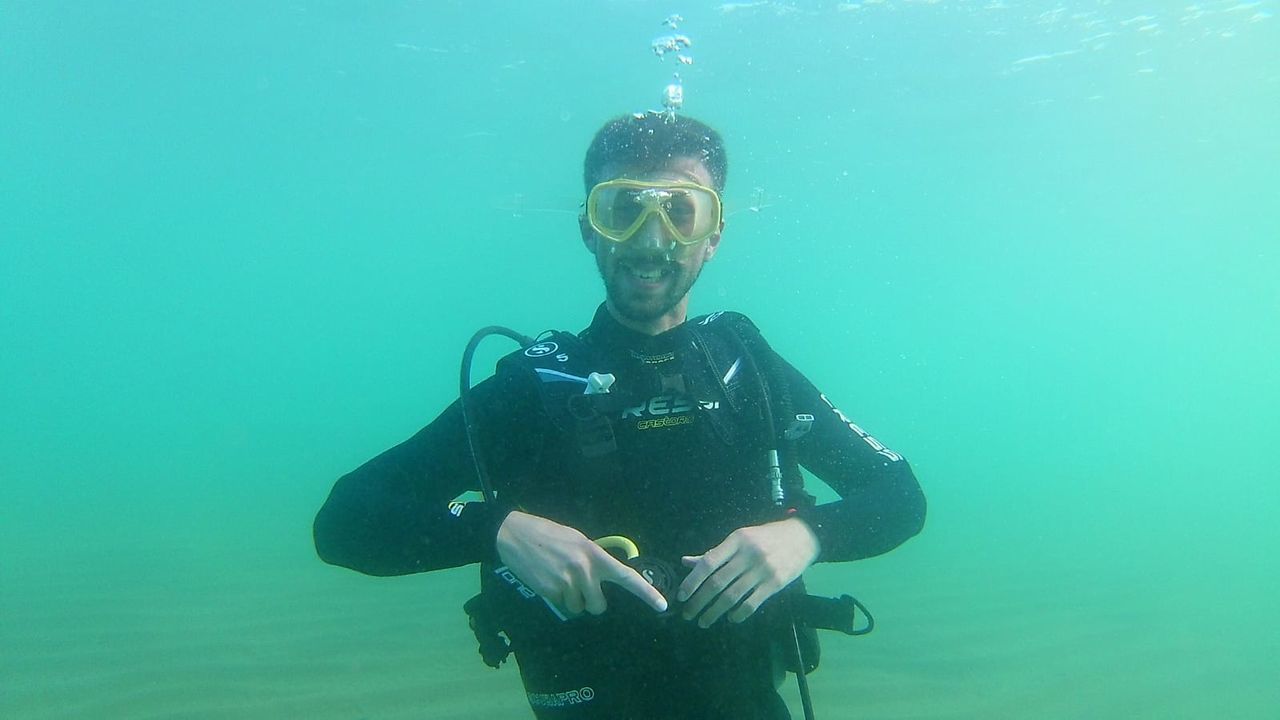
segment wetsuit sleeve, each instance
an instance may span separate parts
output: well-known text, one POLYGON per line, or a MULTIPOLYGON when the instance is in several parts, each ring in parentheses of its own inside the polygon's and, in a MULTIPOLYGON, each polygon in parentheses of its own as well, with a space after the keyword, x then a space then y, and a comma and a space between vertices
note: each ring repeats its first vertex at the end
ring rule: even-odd
MULTIPOLYGON (((316 517, 313 528, 316 550, 323 561, 373 575, 399 575, 458 566, 495 557, 496 531, 511 508, 482 502, 458 503, 450 502, 467 490, 479 490, 469 450, 460 406, 456 400, 433 422, 406 441, 386 451, 339 479, 316 517)), ((532 397, 526 384, 511 376, 499 375, 478 384, 468 397, 468 408, 475 420, 478 446, 492 481, 499 486, 506 473, 518 472, 519 463, 528 459, 538 440, 529 422, 517 429, 509 418, 521 417, 532 397)))
POLYGON ((821 543, 820 561, 842 561, 871 557, 891 550, 919 532, 925 520, 926 500, 908 461, 864 431, 835 406, 802 374, 770 350, 775 377, 786 386, 794 412, 812 414, 815 419, 809 431, 793 443, 800 464, 837 492, 840 501, 798 508, 797 515, 808 523, 821 543))

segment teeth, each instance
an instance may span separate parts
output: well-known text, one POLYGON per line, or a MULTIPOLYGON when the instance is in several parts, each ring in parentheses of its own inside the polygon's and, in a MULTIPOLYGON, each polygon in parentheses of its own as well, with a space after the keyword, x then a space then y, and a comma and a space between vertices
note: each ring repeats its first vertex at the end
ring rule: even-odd
POLYGON ((651 268, 642 270, 638 268, 628 266, 627 269, 631 274, 640 279, 646 281, 655 281, 665 276, 669 271, 665 268, 651 268))

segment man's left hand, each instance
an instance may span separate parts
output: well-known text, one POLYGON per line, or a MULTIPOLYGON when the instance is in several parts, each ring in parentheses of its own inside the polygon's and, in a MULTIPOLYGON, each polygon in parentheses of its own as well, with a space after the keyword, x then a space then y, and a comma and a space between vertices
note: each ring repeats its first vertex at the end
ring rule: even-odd
POLYGON ((685 603, 682 614, 685 619, 698 618, 698 625, 708 628, 727 613, 729 621, 737 623, 746 620, 770 597, 799 577, 817 557, 820 549, 819 542, 807 524, 797 517, 784 520, 735 530, 721 543, 700 556, 687 556, 681 559, 692 570, 678 589, 677 599, 685 603))

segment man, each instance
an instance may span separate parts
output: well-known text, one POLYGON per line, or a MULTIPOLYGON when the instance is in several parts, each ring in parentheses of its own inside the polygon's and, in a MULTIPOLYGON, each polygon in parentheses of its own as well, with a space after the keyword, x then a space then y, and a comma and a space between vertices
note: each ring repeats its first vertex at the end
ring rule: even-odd
POLYGON ((478 485, 458 402, 413 437, 339 480, 315 521, 315 544, 323 560, 374 575, 406 574, 481 562, 486 580, 484 611, 470 609, 478 637, 489 622, 509 636, 534 714, 541 719, 788 718, 777 690, 785 667, 796 665, 786 598, 800 592, 798 578, 812 562, 855 560, 887 552, 918 532, 924 523, 925 499, 906 461, 861 430, 766 344, 749 320, 729 312, 686 321, 691 287, 720 247, 727 162, 720 135, 695 119, 651 116, 615 118, 598 132, 586 154, 584 173, 587 195, 579 229, 604 281, 606 298, 588 329, 576 336, 561 333, 504 359, 495 375, 466 396, 477 453, 497 489, 496 502, 450 502, 478 485), (816 507, 802 486, 801 465, 835 489, 842 499, 816 507))

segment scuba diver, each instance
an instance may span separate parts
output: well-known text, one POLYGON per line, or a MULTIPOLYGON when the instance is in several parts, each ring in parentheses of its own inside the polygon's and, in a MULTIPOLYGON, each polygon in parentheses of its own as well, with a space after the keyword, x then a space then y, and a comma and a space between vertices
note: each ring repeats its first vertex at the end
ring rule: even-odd
POLYGON ((733 311, 687 318, 690 293, 702 269, 720 250, 727 160, 720 134, 696 119, 648 115, 613 118, 596 134, 586 154, 580 234, 604 281, 605 300, 582 333, 550 332, 532 339, 504 329, 479 332, 465 355, 461 398, 417 434, 339 479, 314 521, 315 548, 323 561, 381 577, 480 563, 482 591, 465 606, 484 661, 497 668, 513 652, 533 714, 538 718, 648 720, 677 718, 767 720, 791 717, 778 691, 788 671, 797 674, 807 717, 813 717, 803 676, 817 666, 816 627, 859 634, 852 617, 866 609, 848 596, 832 601, 805 594, 801 576, 812 563, 859 560, 888 552, 922 530, 926 501, 908 462, 860 428, 769 346, 751 320, 733 311), (470 356, 480 338, 494 331, 515 338, 522 348, 501 359, 493 376, 470 388, 470 356), (803 487, 802 467, 831 487, 841 499, 819 505, 803 487), (483 491, 484 501, 461 501, 467 491, 483 491))

